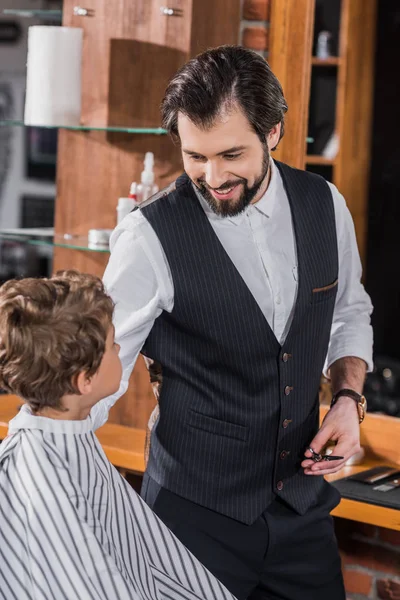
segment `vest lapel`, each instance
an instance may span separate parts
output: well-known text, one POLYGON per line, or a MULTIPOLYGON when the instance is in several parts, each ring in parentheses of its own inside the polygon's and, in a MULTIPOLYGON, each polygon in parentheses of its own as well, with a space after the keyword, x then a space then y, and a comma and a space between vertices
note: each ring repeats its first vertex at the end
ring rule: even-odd
POLYGON ((248 305, 250 309, 256 311, 263 321, 268 332, 268 335, 276 346, 281 346, 275 335, 273 330, 243 278, 238 270, 216 234, 208 218, 200 204, 196 194, 188 177, 188 182, 186 200, 191 202, 196 213, 195 218, 201 222, 203 227, 207 230, 207 235, 208 239, 212 239, 214 244, 218 247, 219 252, 223 254, 226 265, 232 273, 232 275, 240 279, 243 288, 245 288, 248 298, 248 305))

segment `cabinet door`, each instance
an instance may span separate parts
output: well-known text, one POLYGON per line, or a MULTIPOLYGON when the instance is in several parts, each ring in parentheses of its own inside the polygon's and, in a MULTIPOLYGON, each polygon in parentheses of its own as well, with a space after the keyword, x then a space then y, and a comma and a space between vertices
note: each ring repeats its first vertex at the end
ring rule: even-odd
MULTIPOLYGON (((111 67, 116 68, 114 41, 119 40, 119 49, 123 48, 123 41, 127 42, 135 40, 157 45, 166 49, 174 49, 182 53, 181 63, 185 62, 189 45, 189 40, 191 9, 191 0, 173 0, 176 11, 181 10, 183 16, 165 16, 161 10, 164 0, 114 0, 110 2, 103 0, 87 0, 82 7, 91 10, 93 16, 74 16, 75 0, 64 0, 63 24, 67 26, 84 28, 84 38, 82 82, 83 86, 82 101, 82 119, 85 124, 106 123, 108 116, 108 101, 111 84, 110 77, 111 67)), ((130 69, 136 68, 137 74, 149 72, 145 59, 147 53, 143 51, 138 58, 144 63, 142 67, 132 54, 130 69)), ((143 93, 140 76, 131 92, 134 95, 143 93)), ((164 70, 157 68, 157 63, 150 63, 149 56, 150 72, 154 77, 164 70)), ((121 70, 127 69, 126 60, 119 65, 121 70)), ((126 59, 127 53, 122 56, 126 59)))

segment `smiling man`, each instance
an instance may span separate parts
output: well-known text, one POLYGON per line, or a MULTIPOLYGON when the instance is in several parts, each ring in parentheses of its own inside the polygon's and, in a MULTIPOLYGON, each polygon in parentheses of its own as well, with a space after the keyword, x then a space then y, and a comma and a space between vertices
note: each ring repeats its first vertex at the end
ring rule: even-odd
POLYGON ((320 177, 274 161, 270 155, 283 136, 286 105, 281 86, 263 58, 241 47, 222 47, 208 51, 187 63, 169 83, 162 106, 163 124, 181 147, 185 173, 175 182, 127 216, 113 233, 105 283, 116 304, 115 316, 116 336, 124 369, 122 394, 139 352, 157 367, 157 379, 161 379, 158 416, 152 431, 149 461, 141 492, 145 500, 176 535, 240 600, 343 600, 345 596, 339 558, 330 512, 340 499, 322 475, 337 471, 359 447, 359 423, 364 407, 361 395, 366 369, 372 366, 371 303, 360 282, 361 268, 351 216, 339 191, 320 177), (319 429, 319 382, 323 368, 330 376, 335 397, 330 411, 319 429), (330 440, 335 441, 338 460, 314 462, 310 457, 319 455, 330 440))
MULTIPOLYGON (((250 127, 247 119, 239 107, 227 104, 222 110, 218 122, 214 127, 214 134, 212 138, 192 122, 189 117, 183 114, 178 114, 178 128, 180 139, 185 140, 185 144, 182 148, 185 170, 215 213, 223 217, 234 216, 244 211, 249 204, 257 202, 266 192, 269 181, 269 152, 266 140, 261 143, 254 144, 254 132, 250 127), (189 148, 201 148, 205 155, 189 148), (229 146, 238 142, 238 136, 242 144, 229 146), (237 132, 242 132, 241 137, 237 132), (258 166, 258 172, 254 169, 258 166)), ((280 123, 270 131, 270 136, 279 139, 280 123)))

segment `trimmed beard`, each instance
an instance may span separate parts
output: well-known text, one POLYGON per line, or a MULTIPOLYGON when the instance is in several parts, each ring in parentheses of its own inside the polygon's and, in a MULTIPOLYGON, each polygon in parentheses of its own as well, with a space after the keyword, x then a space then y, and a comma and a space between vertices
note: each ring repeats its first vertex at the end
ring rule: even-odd
POLYGON ((229 189, 239 184, 243 185, 243 191, 238 200, 232 203, 229 201, 218 201, 210 192, 207 185, 204 180, 198 178, 196 185, 200 191, 203 197, 213 211, 213 212, 222 217, 233 217, 243 212, 246 208, 255 198, 268 174, 270 158, 270 154, 267 146, 265 143, 262 165, 262 170, 261 174, 256 180, 253 186, 249 187, 246 179, 241 178, 234 181, 228 181, 218 188, 221 191, 229 189))

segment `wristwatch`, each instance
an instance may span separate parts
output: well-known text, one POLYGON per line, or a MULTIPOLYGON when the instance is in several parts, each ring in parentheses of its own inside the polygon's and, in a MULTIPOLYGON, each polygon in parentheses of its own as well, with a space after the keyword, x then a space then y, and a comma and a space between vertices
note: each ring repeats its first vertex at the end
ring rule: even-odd
POLYGON ((361 424, 365 417, 367 409, 367 402, 365 396, 360 394, 355 391, 351 389, 345 389, 340 390, 334 394, 332 398, 330 407, 332 408, 338 399, 343 396, 352 398, 357 403, 357 407, 359 418, 359 423, 361 424))

